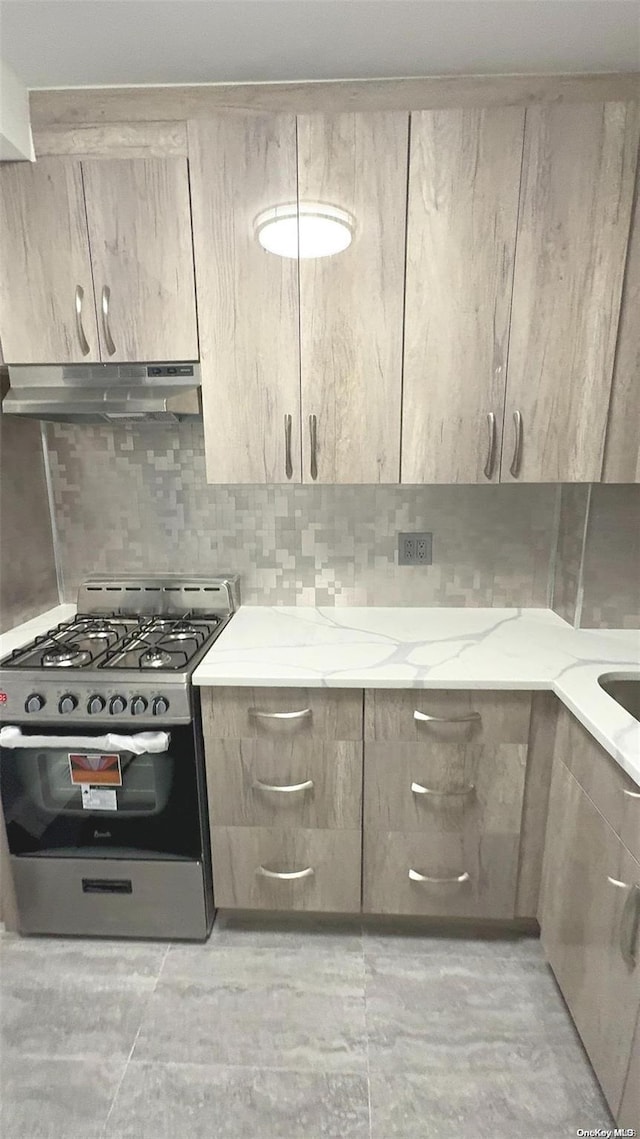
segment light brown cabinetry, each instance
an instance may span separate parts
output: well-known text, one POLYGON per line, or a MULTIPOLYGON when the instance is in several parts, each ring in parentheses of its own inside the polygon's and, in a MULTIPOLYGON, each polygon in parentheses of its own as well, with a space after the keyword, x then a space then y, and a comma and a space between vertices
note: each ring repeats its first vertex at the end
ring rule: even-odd
POLYGON ((412 115, 409 175, 402 444, 402 481, 408 483, 499 482, 510 311, 525 111, 516 107, 422 111, 412 115))
POLYGON ((636 182, 636 199, 628 250, 617 343, 605 451, 603 482, 640 482, 640 173, 636 182))
POLYGON ((303 481, 338 483, 398 483, 400 478, 400 423, 408 129, 409 115, 388 113, 304 115, 297 120, 299 203, 331 203, 350 214, 353 222, 352 242, 345 251, 334 255, 299 259, 303 468, 303 481))
POLYGON ((108 161, 84 161, 82 165, 102 361, 194 360, 199 358, 187 161, 182 157, 169 157, 108 161))
POLYGON ((586 733, 575 732, 575 722, 564 708, 560 714, 550 795, 540 917, 542 943, 613 1114, 619 1113, 630 1061, 632 1043, 640 1004, 638 968, 640 907, 640 865, 601 810, 610 803, 616 812, 616 828, 624 820, 623 805, 626 798, 637 812, 639 802, 624 794, 628 789, 622 776, 615 795, 616 773, 608 757, 586 733), (595 773, 588 792, 582 784, 582 772, 595 773), (575 764, 575 775, 570 772, 564 757, 575 764), (601 770, 607 771, 606 781, 600 781, 601 770))
POLYGON ((35 162, 3 163, 0 168, 0 228, 2 244, 3 268, 0 277, 0 332, 5 363, 74 363, 100 360, 81 166, 79 161, 51 158, 35 162))
POLYGON ((365 763, 363 908, 365 912, 509 918, 514 917, 530 710, 530 695, 510 692, 406 691, 367 690, 365 701, 365 763))
POLYGON ((198 351, 187 159, 171 158, 84 161, 49 158, 30 163, 8 164, 0 171, 0 221, 5 258, 0 326, 5 358, 8 363, 66 363, 198 359, 198 351))
POLYGON ((527 109, 510 334, 501 479, 505 481, 597 481, 601 477, 604 443, 638 146, 639 107, 632 103, 538 105, 527 109))
POLYGON ((360 910, 362 761, 362 692, 357 690, 278 689, 203 689, 203 715, 215 898, 220 907, 316 910, 351 912, 360 910))
POLYGON ((639 1012, 634 1037, 632 1042, 630 1059, 620 1107, 617 1116, 618 1127, 638 1129, 638 1123, 640 1119, 640 1010, 639 1012))

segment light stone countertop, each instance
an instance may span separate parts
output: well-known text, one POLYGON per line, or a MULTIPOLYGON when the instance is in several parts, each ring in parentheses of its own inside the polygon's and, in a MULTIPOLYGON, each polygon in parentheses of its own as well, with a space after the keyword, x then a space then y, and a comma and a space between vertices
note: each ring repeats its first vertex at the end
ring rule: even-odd
POLYGON ((549 609, 427 608, 335 608, 242 606, 194 672, 193 683, 202 686, 278 686, 384 688, 461 688, 552 690, 639 786, 640 782, 640 724, 597 684, 600 675, 640 676, 640 632, 636 630, 576 630, 549 609))
MULTIPOLYGON (((599 686, 598 677, 605 674, 640 677, 640 630, 575 630, 549 609, 425 608, 334 608, 242 606, 194 672, 193 683, 202 686, 247 686, 397 688, 460 688, 552 690, 640 787, 640 724, 599 686)), ((75 614, 76 606, 64 603, 0 636, 0 658, 75 614)))

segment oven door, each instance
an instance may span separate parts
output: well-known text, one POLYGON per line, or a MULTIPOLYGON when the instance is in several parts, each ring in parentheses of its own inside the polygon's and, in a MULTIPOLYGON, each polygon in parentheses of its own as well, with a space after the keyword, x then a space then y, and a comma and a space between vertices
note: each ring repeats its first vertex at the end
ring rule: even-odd
POLYGON ((110 746, 108 755, 101 755, 105 748, 92 746, 92 740, 114 731, 113 723, 73 733, 82 737, 82 744, 72 748, 57 745, 60 723, 21 727, 25 746, 0 748, 0 786, 9 847, 13 855, 56 855, 60 857, 156 858, 197 859, 203 857, 198 788, 201 778, 198 768, 200 762, 192 725, 162 726, 169 736, 166 751, 137 753, 110 746), (29 736, 38 737, 38 743, 28 744, 29 736))

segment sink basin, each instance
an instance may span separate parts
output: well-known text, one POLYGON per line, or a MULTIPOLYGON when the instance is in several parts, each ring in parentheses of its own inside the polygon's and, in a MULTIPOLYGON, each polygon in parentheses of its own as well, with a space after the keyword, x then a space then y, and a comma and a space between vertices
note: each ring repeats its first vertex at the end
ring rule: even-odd
POLYGON ((602 689, 637 720, 640 721, 640 676, 633 678, 621 677, 615 674, 606 674, 599 677, 599 683, 602 689))

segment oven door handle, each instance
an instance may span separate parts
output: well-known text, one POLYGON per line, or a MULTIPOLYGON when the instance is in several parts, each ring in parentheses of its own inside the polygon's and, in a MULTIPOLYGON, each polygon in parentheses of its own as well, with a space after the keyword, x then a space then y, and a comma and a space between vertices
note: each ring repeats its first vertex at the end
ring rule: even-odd
POLYGON ((7 725, 0 728, 0 747, 13 748, 42 749, 46 748, 79 749, 94 751, 98 749, 108 752, 130 752, 136 755, 165 752, 169 748, 170 738, 169 732, 159 731, 140 732, 130 735, 111 733, 95 736, 70 735, 66 736, 50 735, 23 735, 20 727, 7 725))

